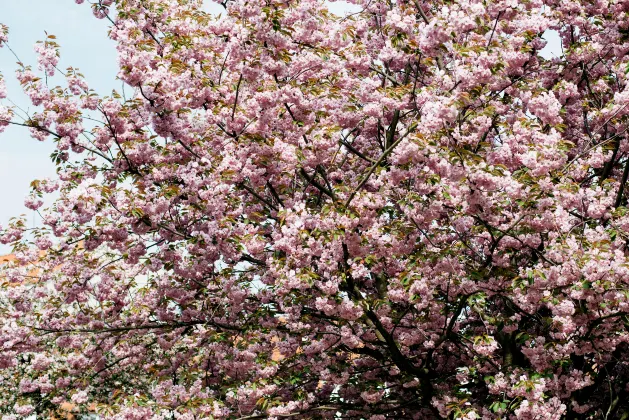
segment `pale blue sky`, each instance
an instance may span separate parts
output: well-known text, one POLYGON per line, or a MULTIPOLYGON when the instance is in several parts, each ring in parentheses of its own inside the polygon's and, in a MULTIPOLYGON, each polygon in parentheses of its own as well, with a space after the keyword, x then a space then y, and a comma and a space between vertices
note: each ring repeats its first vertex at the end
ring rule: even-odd
MULTIPOLYGON (((0 22, 10 26, 9 44, 23 62, 36 68, 36 58, 33 47, 37 41, 45 38, 45 31, 56 36, 61 48, 61 57, 59 68, 64 69, 70 66, 78 68, 86 77, 91 87, 104 95, 120 85, 115 80, 117 70, 115 44, 106 37, 107 27, 106 22, 95 19, 92 15, 89 5, 77 5, 71 0, 0 0, 0 22)), ((6 226, 10 217, 24 213, 29 216, 29 224, 34 221, 34 212, 25 208, 23 201, 29 190, 30 182, 34 179, 55 175, 54 166, 48 157, 54 149, 53 141, 39 142, 30 137, 26 128, 10 126, 0 136, 0 224, 6 226)), ((29 102, 15 79, 16 59, 7 48, 0 48, 0 70, 6 81, 9 98, 21 107, 28 109, 29 102)), ((6 252, 7 248, 0 247, 0 252, 6 252)))
MULTIPOLYGON (((24 63, 36 67, 36 59, 33 49, 34 43, 45 38, 45 31, 56 36, 61 48, 61 57, 59 68, 64 69, 70 66, 80 69, 91 87, 104 96, 113 89, 120 89, 120 82, 116 80, 117 67, 114 43, 106 37, 108 21, 95 19, 88 4, 76 5, 73 0, 0 0, 0 22, 10 27, 9 44, 24 63)), ((0 136, 0 225, 6 226, 9 218, 23 213, 28 215, 29 224, 37 221, 33 212, 24 207, 23 202, 32 180, 54 175, 54 166, 48 157, 54 148, 51 140, 41 143, 31 138, 25 128, 10 126, 0 136)), ((28 108, 28 99, 23 95, 14 75, 17 66, 15 58, 7 48, 0 48, 0 72, 5 76, 9 97, 21 107, 28 108)), ((342 15, 356 7, 343 1, 330 3, 330 11, 342 15)), ((543 55, 548 56, 560 53, 558 38, 555 33, 549 35, 550 43, 543 55)), ((213 12, 220 12, 222 8, 216 4, 208 1, 208 9, 213 12)), ((0 246, 0 254, 6 252, 9 248, 0 246)))

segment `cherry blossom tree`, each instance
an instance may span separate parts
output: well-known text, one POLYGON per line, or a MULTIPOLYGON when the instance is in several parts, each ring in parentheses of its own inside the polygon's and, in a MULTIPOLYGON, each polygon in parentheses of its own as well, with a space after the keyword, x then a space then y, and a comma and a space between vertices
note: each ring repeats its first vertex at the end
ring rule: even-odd
MULTIPOLYGON (((52 35, 36 45, 38 64, 22 64, 17 76, 36 111, 25 116, 5 98, 0 109, 0 125, 21 124, 39 141, 54 141, 57 178, 34 181, 26 205, 41 212, 42 227, 31 229, 19 217, 1 230, 2 243, 13 245, 16 263, 3 268, 0 298, 0 411, 6 420, 53 413, 69 402, 74 411, 118 419, 476 419, 629 419, 629 164, 627 67, 629 63, 629 3, 625 0, 352 0, 358 11, 341 18, 330 13, 324 0, 224 0, 220 16, 204 12, 201 0, 101 0, 90 5, 96 17, 110 20, 110 38, 116 42, 123 90, 104 96, 93 91, 77 69, 60 70, 62 51, 52 35), (554 59, 541 56, 549 30, 559 34, 563 51, 554 59), (42 204, 50 193, 57 197, 47 209, 42 204)), ((10 28, 1 26, 0 43, 10 48, 10 28)))

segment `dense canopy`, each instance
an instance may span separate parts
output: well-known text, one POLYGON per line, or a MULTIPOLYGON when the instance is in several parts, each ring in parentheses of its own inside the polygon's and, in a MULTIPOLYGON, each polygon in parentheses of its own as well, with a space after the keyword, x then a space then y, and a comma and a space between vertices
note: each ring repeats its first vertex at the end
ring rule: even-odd
MULTIPOLYGON (((110 19, 110 38, 116 42, 123 90, 106 95, 92 91, 80 72, 62 61, 62 49, 51 35, 36 45, 38 64, 22 64, 16 75, 33 104, 29 116, 13 106, 0 83, 0 127, 21 123, 37 140, 55 142, 56 178, 35 181, 25 205, 40 212, 43 227, 31 229, 19 218, 0 230, 2 243, 13 245, 16 262, 3 267, 0 297, 0 411, 7 420, 38 413, 45 417, 71 404, 75 413, 97 412, 102 419, 490 419, 629 418, 629 187, 629 97, 626 74, 629 58, 629 0, 352 0, 355 12, 343 17, 332 14, 323 0, 224 0, 220 16, 204 12, 202 0, 99 0, 91 5, 97 18, 110 19), (561 37, 562 52, 550 60, 539 54, 553 30, 561 37), (40 209, 47 196, 54 197, 54 205, 40 209)), ((0 44, 11 45, 11 29, 0 25, 0 44)))

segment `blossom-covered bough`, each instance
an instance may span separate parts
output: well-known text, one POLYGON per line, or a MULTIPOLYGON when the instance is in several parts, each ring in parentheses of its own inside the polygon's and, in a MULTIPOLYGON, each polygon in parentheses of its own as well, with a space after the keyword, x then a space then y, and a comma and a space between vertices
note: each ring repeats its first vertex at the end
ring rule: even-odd
MULTIPOLYGON (((293 419, 629 418, 629 212, 627 208, 629 167, 627 67, 629 62, 629 1, 531 0, 352 0, 358 11, 344 17, 333 16, 323 0, 225 0, 220 17, 204 12, 201 0, 103 0, 91 5, 97 17, 110 19, 110 36, 117 44, 122 92, 100 97, 74 68, 67 71, 59 88, 59 47, 51 37, 36 46, 40 70, 23 65, 16 75, 37 111, 27 116, 7 102, 0 106, 0 125, 24 124, 36 139, 56 142, 57 178, 35 181, 26 205, 38 210, 46 193, 59 195, 50 208, 41 211, 43 228, 29 229, 21 218, 2 229, 2 241, 13 245, 18 262, 4 268, 0 305, 0 411, 8 420, 36 413, 46 417, 68 402, 77 413, 97 412, 102 419, 293 419), (539 55, 549 30, 559 33, 563 51, 551 60, 539 55)), ((11 45, 7 27, 1 27, 0 43, 11 45)))

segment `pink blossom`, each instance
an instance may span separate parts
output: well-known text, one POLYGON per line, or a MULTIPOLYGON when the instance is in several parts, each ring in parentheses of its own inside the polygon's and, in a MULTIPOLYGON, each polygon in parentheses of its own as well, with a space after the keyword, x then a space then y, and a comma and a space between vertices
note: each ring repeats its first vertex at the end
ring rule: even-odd
POLYGON ((0 77, 0 99, 3 99, 7 97, 7 92, 6 85, 4 79, 5 78, 0 77))
POLYGON ((53 43, 49 41, 45 42, 40 42, 35 45, 34 49, 37 54, 38 58, 39 69, 46 72, 47 76, 53 76, 55 73, 55 68, 59 60, 58 52, 53 43))
POLYGON ((0 23, 0 48, 2 48, 4 44, 8 42, 8 27, 5 25, 0 23))
POLYGON ((86 391, 82 390, 77 392, 72 395, 71 400, 73 402, 77 404, 83 404, 87 402, 88 400, 88 396, 86 391))
POLYGON ((543 123, 553 125, 562 122, 559 113, 561 109, 561 105, 552 93, 545 92, 531 99, 528 104, 529 110, 542 120, 543 123))

